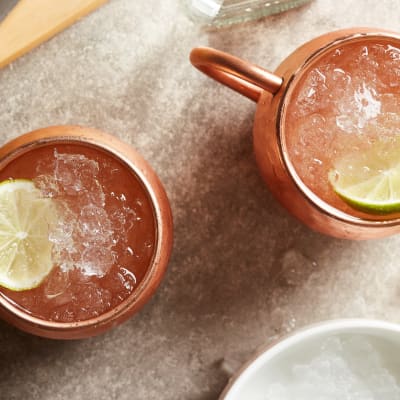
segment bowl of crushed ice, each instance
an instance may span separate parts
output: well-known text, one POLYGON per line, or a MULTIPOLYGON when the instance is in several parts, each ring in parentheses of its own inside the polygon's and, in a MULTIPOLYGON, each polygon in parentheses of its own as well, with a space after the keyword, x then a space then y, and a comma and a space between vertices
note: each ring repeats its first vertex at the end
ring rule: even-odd
POLYGON ((358 319, 348 319, 324 322, 305 328, 289 336, 260 352, 233 376, 219 400, 395 400, 400 399, 400 325, 382 321, 358 319))

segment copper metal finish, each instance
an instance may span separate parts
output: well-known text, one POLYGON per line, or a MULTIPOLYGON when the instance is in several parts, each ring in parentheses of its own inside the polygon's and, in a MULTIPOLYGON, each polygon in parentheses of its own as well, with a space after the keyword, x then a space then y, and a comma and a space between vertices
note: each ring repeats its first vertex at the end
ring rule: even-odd
POLYGON ((93 147, 110 153, 122 161, 140 181, 152 204, 156 229, 156 243, 152 261, 142 281, 129 297, 115 308, 97 317, 83 321, 68 323, 62 323, 44 320, 30 315, 0 296, 0 317, 17 327, 29 333, 45 337, 57 339, 79 339, 99 334, 121 323, 137 312, 152 296, 160 283, 166 269, 171 252, 173 232, 171 210, 167 196, 160 181, 148 163, 131 147, 115 137, 94 129, 75 126, 55 126, 34 131, 21 136, 4 145, 0 150, 0 169, 18 156, 46 143, 75 143, 93 147))
POLYGON ((258 166, 263 177, 273 194, 294 216, 313 229, 332 236, 349 239, 366 239, 386 236, 400 232, 400 219, 377 220, 357 218, 340 211, 324 202, 305 186, 295 172, 286 150, 284 125, 285 113, 292 91, 311 63, 333 48, 355 41, 363 41, 386 40, 400 48, 400 36, 396 33, 369 28, 355 28, 327 33, 301 46, 284 60, 273 74, 261 68, 222 52, 207 48, 193 48, 190 59, 193 65, 208 75, 258 103, 255 118, 253 133, 254 149, 258 166))
POLYGON ((257 102, 264 89, 271 93, 276 93, 282 85, 282 78, 260 67, 223 52, 210 48, 203 47, 193 49, 190 55, 190 59, 193 65, 211 77, 236 91, 257 102))

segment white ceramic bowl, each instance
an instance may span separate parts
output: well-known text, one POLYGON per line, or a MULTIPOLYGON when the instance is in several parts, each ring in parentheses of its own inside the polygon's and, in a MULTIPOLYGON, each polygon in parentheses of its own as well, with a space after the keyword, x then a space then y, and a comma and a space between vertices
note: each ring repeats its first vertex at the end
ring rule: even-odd
POLYGON ((312 355, 316 355, 323 341, 335 336, 344 337, 348 335, 360 335, 378 343, 379 347, 383 349, 388 363, 398 365, 400 350, 400 325, 382 321, 359 319, 345 319, 324 322, 304 328, 259 352, 234 375, 221 395, 219 400, 265 400, 267 388, 273 382, 284 380, 282 372, 294 365, 301 363, 312 355))

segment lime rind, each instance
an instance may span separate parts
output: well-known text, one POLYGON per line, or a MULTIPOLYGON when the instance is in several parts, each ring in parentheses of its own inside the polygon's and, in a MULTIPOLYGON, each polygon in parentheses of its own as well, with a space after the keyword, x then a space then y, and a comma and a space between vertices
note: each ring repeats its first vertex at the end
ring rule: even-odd
POLYGON ((380 202, 370 203, 365 201, 364 199, 351 197, 343 193, 335 192, 348 204, 357 210, 372 214, 380 215, 387 214, 391 214, 400 212, 400 201, 394 202, 380 202))
MULTIPOLYGON (((379 215, 396 213, 400 212, 400 162, 399 164, 386 170, 378 169, 370 174, 370 178, 359 181, 355 178, 356 174, 351 177, 345 175, 345 168, 337 168, 329 172, 329 180, 336 194, 342 198, 342 200, 354 208, 367 213, 379 215)), ((364 178, 362 175, 360 179, 364 178)))

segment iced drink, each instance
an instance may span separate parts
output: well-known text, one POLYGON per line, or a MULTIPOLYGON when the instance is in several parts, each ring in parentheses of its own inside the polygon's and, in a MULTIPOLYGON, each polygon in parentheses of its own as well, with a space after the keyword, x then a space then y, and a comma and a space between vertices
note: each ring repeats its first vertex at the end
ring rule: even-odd
POLYGON ((57 221, 49 229, 48 239, 52 247, 51 255, 54 266, 48 276, 36 287, 28 290, 16 291, 0 287, 0 294, 29 314, 45 320, 61 322, 83 321, 100 315, 118 306, 134 291, 145 275, 153 256, 156 238, 156 229, 153 208, 147 192, 132 171, 110 153, 83 144, 49 144, 33 149, 12 161, 0 173, 0 181, 25 179, 32 181, 44 197, 50 199, 57 209, 57 221))
POLYGON ((374 200, 382 198, 399 196, 400 183, 394 173, 398 174, 400 147, 400 49, 383 40, 363 40, 333 48, 322 57, 316 58, 297 84, 285 113, 285 145, 289 160, 301 181, 319 197, 332 206, 353 216, 374 219, 388 218, 387 211, 392 211, 391 217, 399 217, 397 209, 385 209, 383 215, 376 209, 367 210, 343 199, 334 189, 336 174, 342 173, 359 183, 372 182, 372 174, 382 174, 376 180, 376 187, 369 188, 370 192, 365 195, 374 200))

